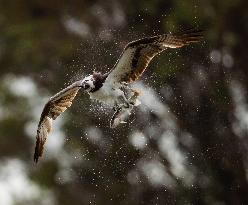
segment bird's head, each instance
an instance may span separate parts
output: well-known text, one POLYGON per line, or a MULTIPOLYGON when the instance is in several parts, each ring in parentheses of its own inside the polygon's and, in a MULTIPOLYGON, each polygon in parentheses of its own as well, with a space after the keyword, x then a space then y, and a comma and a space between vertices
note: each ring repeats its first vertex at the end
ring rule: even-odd
POLYGON ((86 76, 82 81, 82 86, 84 89, 84 90, 89 92, 95 88, 94 81, 95 81, 93 75, 88 75, 90 76, 86 76))

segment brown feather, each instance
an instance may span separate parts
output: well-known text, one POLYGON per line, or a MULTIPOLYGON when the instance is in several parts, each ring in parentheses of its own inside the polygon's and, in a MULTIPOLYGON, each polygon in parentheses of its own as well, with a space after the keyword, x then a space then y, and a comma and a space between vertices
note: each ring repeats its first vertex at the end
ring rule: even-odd
POLYGON ((54 120, 62 113, 68 108, 71 106, 72 102, 80 88, 81 84, 80 81, 77 81, 52 97, 44 107, 43 111, 42 112, 38 126, 36 138, 36 143, 34 155, 34 160, 37 164, 39 157, 41 157, 42 156, 46 140, 49 134, 52 130, 52 120, 54 120))
POLYGON ((46 117, 45 116, 42 123, 37 131, 36 139, 36 143, 34 155, 34 160, 37 164, 39 157, 41 157, 42 156, 44 148, 44 145, 46 141, 48 134, 51 132, 52 128, 52 120, 50 118, 46 117))
MULTIPOLYGON (((203 37, 199 31, 195 31, 195 32, 179 34, 168 34, 155 37, 152 38, 152 41, 146 41, 150 43, 145 47, 139 51, 139 59, 135 66, 134 64, 131 71, 128 75, 127 74, 123 80, 129 83, 130 83, 137 80, 143 73, 154 56, 155 56, 169 47, 170 48, 177 48, 194 43, 200 41, 203 37)), ((134 46, 134 43, 130 44, 134 46)), ((140 41, 137 41, 136 43, 136 44, 140 41)))
POLYGON ((193 43, 200 41, 203 37, 202 35, 202 31, 194 31, 192 29, 181 33, 171 34, 167 34, 146 38, 131 42, 125 47, 123 54, 109 74, 109 76, 105 81, 118 82, 123 82, 130 83, 137 80, 144 72, 147 67, 154 56, 165 50, 167 48, 177 48, 193 43))

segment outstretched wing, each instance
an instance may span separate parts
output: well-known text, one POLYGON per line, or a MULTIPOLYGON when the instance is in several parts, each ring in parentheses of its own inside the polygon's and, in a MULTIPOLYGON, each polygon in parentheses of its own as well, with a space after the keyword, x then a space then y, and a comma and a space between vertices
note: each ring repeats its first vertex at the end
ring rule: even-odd
POLYGON ((191 43, 197 42, 202 39, 202 31, 194 31, 190 30, 182 33, 174 34, 168 34, 160 35, 148 38, 144 38, 130 43, 126 46, 120 58, 110 73, 106 81, 113 83, 123 82, 130 83, 138 79, 142 75, 152 58, 156 55, 163 51, 167 48, 178 48, 187 45, 191 43))
POLYGON ((39 157, 41 157, 43 152, 44 146, 45 143, 48 135, 51 131, 52 129, 52 121, 54 120, 69 107, 71 106, 72 102, 80 88, 81 88, 81 81, 77 81, 71 85, 61 91, 52 97, 50 99, 46 104, 42 112, 38 126, 36 138, 36 143, 34 155, 34 160, 37 164, 39 157))

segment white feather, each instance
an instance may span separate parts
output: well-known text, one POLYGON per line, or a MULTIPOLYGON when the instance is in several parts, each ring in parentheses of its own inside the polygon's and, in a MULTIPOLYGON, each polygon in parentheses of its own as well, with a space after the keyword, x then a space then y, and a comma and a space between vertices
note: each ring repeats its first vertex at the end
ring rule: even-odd
POLYGON ((90 98, 110 105, 113 106, 115 105, 115 103, 119 96, 123 95, 123 91, 122 91, 117 87, 118 86, 114 87, 108 83, 104 83, 104 85, 97 91, 90 93, 89 92, 90 98))

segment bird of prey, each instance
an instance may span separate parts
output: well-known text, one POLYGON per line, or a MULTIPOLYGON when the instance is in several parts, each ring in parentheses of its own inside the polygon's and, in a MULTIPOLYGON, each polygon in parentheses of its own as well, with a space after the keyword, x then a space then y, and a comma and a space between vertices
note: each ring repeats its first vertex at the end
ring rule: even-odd
POLYGON ((100 72, 94 72, 91 75, 87 76, 81 80, 75 82, 52 97, 50 99, 45 105, 41 115, 37 130, 35 151, 34 156, 34 161, 37 163, 43 152, 44 146, 48 135, 52 129, 52 121, 54 120, 62 113, 71 106, 72 102, 80 89, 88 93, 91 98, 110 105, 114 108, 115 112, 111 120, 110 126, 113 128, 124 121, 130 113, 133 107, 139 105, 140 103, 138 99, 139 94, 140 93, 130 87, 131 83, 135 81, 143 74, 153 57, 169 48, 179 48, 186 45, 200 41, 202 38, 202 32, 195 30, 189 30, 184 32, 172 34, 170 33, 141 39, 128 43, 124 49, 124 50, 117 62, 111 70, 105 74, 101 74, 100 72))

